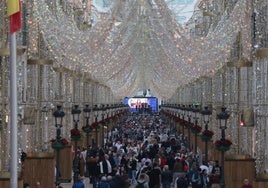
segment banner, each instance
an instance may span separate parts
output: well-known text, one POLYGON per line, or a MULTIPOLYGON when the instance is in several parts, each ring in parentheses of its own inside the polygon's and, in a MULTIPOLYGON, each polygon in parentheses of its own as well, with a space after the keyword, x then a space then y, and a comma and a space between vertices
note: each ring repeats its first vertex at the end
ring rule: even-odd
POLYGON ((20 0, 8 0, 7 3, 7 12, 10 22, 10 32, 11 34, 17 31, 21 28, 21 5, 20 0))

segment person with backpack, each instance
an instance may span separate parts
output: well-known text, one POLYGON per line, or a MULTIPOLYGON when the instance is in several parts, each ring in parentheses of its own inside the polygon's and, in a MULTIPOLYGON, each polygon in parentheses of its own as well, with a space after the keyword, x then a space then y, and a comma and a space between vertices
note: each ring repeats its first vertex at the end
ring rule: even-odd
POLYGON ((187 175, 185 174, 177 178, 176 184, 175 188, 188 188, 188 184, 187 175))
POLYGON ((149 178, 147 174, 143 173, 142 172, 139 176, 138 180, 137 181, 137 186, 136 184, 135 188, 149 188, 149 178))
POLYGON ((192 188, 203 188, 204 184, 203 179, 202 170, 203 169, 199 168, 198 167, 197 172, 193 173, 191 179, 192 184, 192 188))
POLYGON ((191 166, 190 170, 188 170, 187 175, 188 184, 191 185, 192 183, 192 178, 193 174, 197 172, 197 165, 194 161, 193 164, 191 166))

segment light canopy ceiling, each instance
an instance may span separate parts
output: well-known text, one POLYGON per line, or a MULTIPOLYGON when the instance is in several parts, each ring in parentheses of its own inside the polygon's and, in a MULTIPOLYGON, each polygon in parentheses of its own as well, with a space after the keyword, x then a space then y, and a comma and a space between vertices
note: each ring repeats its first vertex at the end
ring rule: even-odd
MULTIPOLYGON (((191 35, 183 26, 182 14, 188 8, 192 10, 197 1, 161 0, 127 0, 101 1, 106 2, 105 6, 96 0, 90 5, 93 17, 93 26, 85 29, 78 28, 73 9, 68 11, 68 6, 79 6, 71 1, 67 1, 63 4, 52 6, 45 0, 39 0, 32 6, 36 10, 35 17, 48 49, 50 57, 54 59, 56 63, 69 69, 82 71, 91 78, 110 87, 114 94, 119 97, 132 96, 141 90, 148 89, 157 97, 170 98, 176 89, 194 81, 200 77, 212 75, 227 62, 231 48, 236 39, 238 32, 242 31, 243 41, 243 56, 248 58, 251 50, 250 41, 250 11, 247 7, 247 2, 239 0, 230 15, 223 14, 217 26, 210 30, 206 36, 202 37, 191 35)), ((189 19, 188 13, 184 21, 189 19)), ((30 53, 35 53, 33 47, 30 53)), ((88 7, 82 11, 89 11, 88 7)))

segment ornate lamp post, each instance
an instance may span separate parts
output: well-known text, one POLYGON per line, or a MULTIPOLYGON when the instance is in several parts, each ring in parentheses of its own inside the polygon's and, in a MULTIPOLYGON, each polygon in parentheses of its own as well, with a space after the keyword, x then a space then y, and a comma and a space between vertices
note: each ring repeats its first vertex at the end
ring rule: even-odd
POLYGON ((190 104, 188 107, 189 108, 186 108, 188 120, 188 127, 187 125, 188 133, 188 140, 189 148, 191 148, 191 140, 190 135, 191 127, 190 129, 191 123, 191 116, 192 108, 190 104))
MULTIPOLYGON (((193 120, 194 118, 195 125, 194 125, 197 130, 198 122, 198 118, 199 120, 198 113, 199 111, 198 106, 200 105, 195 105, 195 108, 192 109, 192 111, 194 114, 193 120)), ((194 132, 195 136, 195 139, 194 150, 197 155, 197 131, 194 132)))
MULTIPOLYGON (((110 107, 108 103, 106 106, 106 115, 107 121, 110 121, 109 120, 110 107)), ((106 136, 106 143, 109 139, 109 134, 108 136, 109 132, 109 128, 108 130, 109 122, 108 122, 107 122, 106 136)))
MULTIPOLYGON (((180 123, 181 117, 181 107, 179 103, 177 106, 177 116, 180 123)), ((178 129, 179 133, 179 135, 182 133, 181 129, 182 125, 179 123, 178 129)))
POLYGON ((116 114, 115 112, 116 116, 116 125, 117 127, 120 121, 120 117, 119 116, 120 112, 120 108, 119 104, 116 104, 116 114))
POLYGON ((74 145, 75 153, 73 168, 74 174, 73 178, 74 182, 74 183, 78 181, 79 172, 78 163, 78 145, 77 143, 80 138, 80 131, 78 129, 79 116, 81 112, 78 105, 75 105, 71 112, 73 116, 74 127, 75 128, 71 130, 71 137, 73 141, 74 139, 75 147, 74 145))
POLYGON ((172 112, 170 106, 170 105, 169 103, 168 109, 168 113, 169 117, 168 115, 169 125, 169 137, 171 135, 172 127, 172 112))
POLYGON ((176 106, 177 105, 173 104, 172 109, 172 131, 174 134, 175 136, 176 134, 176 120, 175 122, 176 114, 176 106))
MULTIPOLYGON (((87 150, 87 154, 86 158, 87 160, 90 156, 89 157, 90 152, 89 141, 89 134, 91 130, 89 123, 90 114, 91 110, 89 107, 89 105, 85 105, 85 108, 83 110, 86 121, 86 126, 85 131, 86 129, 85 133, 86 131, 86 140, 87 150)), ((87 167, 86 169, 87 171, 86 170, 86 175, 90 174, 89 173, 88 165, 85 166, 87 167)))
MULTIPOLYGON (((97 125, 98 119, 98 112, 99 110, 98 105, 94 105, 93 112, 94 110, 94 116, 95 120, 94 120, 97 125)), ((96 138, 95 143, 97 148, 98 146, 98 129, 97 131, 98 127, 96 125, 95 127, 95 140, 96 138)))
MULTIPOLYGON (((222 111, 218 114, 217 115, 218 120, 219 118, 219 123, 221 131, 221 139, 222 141, 225 140, 225 130, 227 127, 227 121, 230 115, 226 111, 226 107, 222 107, 221 110, 222 111)), ((224 161, 225 151, 222 150, 221 153, 221 179, 220 184, 221 182, 221 188, 224 188, 225 187, 224 170, 224 161)))
POLYGON ((102 144, 103 148, 105 144, 104 142, 105 138, 104 137, 104 130, 105 122, 104 121, 106 108, 104 104, 102 104, 101 109, 102 123, 101 127, 102 125, 102 144))
MULTIPOLYGON (((53 115, 55 118, 56 135, 56 142, 58 142, 59 143, 61 139, 61 130, 63 118, 65 115, 66 114, 62 111, 61 106, 57 106, 57 110, 55 111, 54 111, 53 115)), ((55 181, 56 186, 59 185, 60 181, 59 183, 59 166, 60 162, 59 164, 60 154, 60 149, 64 149, 62 148, 58 148, 56 149, 55 147, 56 153, 57 151, 56 156, 56 183, 55 181)))
MULTIPOLYGON (((203 117, 203 121, 205 125, 205 131, 208 131, 208 124, 210 119, 210 115, 212 114, 210 110, 209 110, 207 106, 205 106, 203 111, 201 112, 203 117)), ((205 161, 207 165, 208 162, 208 141, 210 140, 206 139, 205 140, 205 161)))
MULTIPOLYGON (((181 110, 183 112, 181 112, 183 123, 184 124, 185 122, 185 116, 186 110, 185 105, 182 105, 181 110)), ((184 132, 185 128, 185 125, 184 125, 183 126, 182 133, 184 137, 185 135, 185 130, 184 132)))
POLYGON ((179 135, 182 134, 182 127, 181 123, 182 115, 181 105, 179 103, 178 106, 178 110, 177 114, 178 112, 177 116, 179 121, 178 132, 179 130, 179 135))

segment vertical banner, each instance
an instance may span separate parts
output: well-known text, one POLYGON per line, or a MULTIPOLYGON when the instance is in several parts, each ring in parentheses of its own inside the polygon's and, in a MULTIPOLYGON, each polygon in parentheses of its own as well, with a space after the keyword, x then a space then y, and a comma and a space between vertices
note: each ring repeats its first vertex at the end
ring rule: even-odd
POLYGON ((21 28, 21 4, 20 0, 8 0, 7 3, 7 9, 8 7, 7 13, 9 18, 10 24, 10 32, 11 34, 17 31, 21 28))

